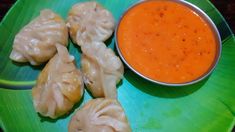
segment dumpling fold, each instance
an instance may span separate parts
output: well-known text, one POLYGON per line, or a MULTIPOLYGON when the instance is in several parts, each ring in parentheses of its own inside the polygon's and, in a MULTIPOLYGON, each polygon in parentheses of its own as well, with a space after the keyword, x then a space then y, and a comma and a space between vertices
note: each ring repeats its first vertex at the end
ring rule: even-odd
POLYGON ((131 129, 123 109, 118 101, 113 99, 106 99, 98 98, 100 99, 95 99, 91 100, 84 105, 83 107, 76 111, 76 112, 73 116, 69 124, 68 129, 69 132, 131 132, 131 129))
POLYGON ((76 43, 81 46, 82 45, 95 41, 101 41, 103 42, 109 38, 112 34, 115 27, 115 24, 114 19, 111 13, 96 2, 85 2, 81 3, 75 4, 69 12, 67 21, 67 25, 69 29, 70 36, 72 39, 74 43, 76 43))
POLYGON ((56 118, 66 113, 70 110, 72 109, 73 105, 79 101, 82 97, 84 90, 84 86, 81 73, 76 67, 74 61, 74 57, 70 55, 69 54, 66 48, 66 47, 57 44, 56 47, 58 51, 58 52, 48 63, 42 71, 39 76, 36 84, 33 88, 32 90, 33 102, 35 108, 37 112, 44 116, 47 116, 52 118, 56 118))
POLYGON ((33 65, 39 65, 47 61, 55 55, 56 51, 56 44, 61 44, 59 45, 67 46, 68 42, 68 31, 65 23, 63 19, 52 11, 48 9, 45 9, 40 12, 40 15, 30 22, 30 23, 23 27, 20 31, 15 37, 13 44, 13 49, 10 55, 10 59, 11 59, 17 62, 30 62, 32 66, 33 65))
POLYGON ((103 42, 95 42, 81 46, 83 54, 81 60, 81 69, 83 73, 84 82, 88 89, 92 94, 94 97, 98 97, 113 98, 113 99, 117 98, 117 94, 116 85, 122 78, 123 77, 124 69, 123 65, 120 59, 115 54, 112 49, 108 48, 103 42))

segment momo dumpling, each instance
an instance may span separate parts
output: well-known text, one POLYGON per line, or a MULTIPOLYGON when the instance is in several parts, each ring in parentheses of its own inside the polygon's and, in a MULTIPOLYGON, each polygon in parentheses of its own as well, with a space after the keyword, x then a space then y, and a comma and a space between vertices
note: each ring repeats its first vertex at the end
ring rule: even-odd
POLYGON ((83 54, 81 60, 81 70, 82 68, 84 82, 87 87, 87 89, 91 92, 94 97, 116 98, 117 94, 116 88, 116 84, 120 81, 122 77, 124 72, 124 68, 122 63, 120 59, 115 54, 112 49, 106 47, 106 45, 102 42, 92 42, 94 43, 84 45, 81 47, 83 54))
POLYGON ((95 99, 91 100, 87 103, 80 109, 76 111, 76 112, 73 116, 68 126, 68 131, 71 132, 131 132, 131 129, 128 122, 123 109, 117 100, 111 99, 104 99, 98 98, 100 99, 95 99))
POLYGON ((50 10, 46 9, 41 11, 39 16, 37 17, 24 27, 20 30, 20 31, 15 37, 13 44, 13 49, 10 55, 10 59, 17 62, 30 62, 32 66, 33 65, 38 65, 49 60, 49 59, 53 57, 56 52, 56 48, 55 46, 56 44, 60 44, 66 46, 67 46, 68 42, 68 30, 64 21, 61 17, 50 10))
POLYGON ((84 88, 81 72, 77 69, 74 63, 74 57, 69 55, 67 50, 66 47, 57 44, 56 46, 58 53, 51 59, 50 60, 42 71, 39 76, 35 88, 34 86, 32 90, 33 102, 34 106, 37 112, 44 116, 47 116, 51 118, 56 118, 68 112, 73 106, 76 103, 81 99, 83 94, 84 88))
POLYGON ((108 39, 112 34, 114 30, 115 24, 114 19, 112 15, 108 10, 104 9, 101 5, 96 2, 82 2, 84 3, 75 4, 69 12, 67 21, 67 25, 69 28, 70 37, 71 37, 74 43, 76 43, 81 46, 82 45, 86 43, 89 43, 93 41, 104 41, 108 39))
POLYGON ((113 99, 108 99, 98 98, 100 99, 95 99, 91 100, 85 104, 82 108, 78 109, 71 119, 69 124, 68 127, 68 132, 131 132, 131 129, 123 109, 118 101, 113 99))

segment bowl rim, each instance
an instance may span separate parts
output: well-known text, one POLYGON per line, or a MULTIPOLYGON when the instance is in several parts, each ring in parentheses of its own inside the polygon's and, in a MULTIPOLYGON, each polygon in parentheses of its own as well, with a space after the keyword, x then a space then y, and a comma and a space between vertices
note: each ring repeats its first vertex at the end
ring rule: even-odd
POLYGON ((191 3, 184 0, 142 0, 140 1, 135 3, 126 9, 119 19, 115 29, 115 34, 114 32, 115 38, 115 46, 118 52, 118 53, 122 60, 125 64, 130 69, 135 73, 144 79, 149 81, 153 83, 165 86, 173 86, 175 87, 192 85, 201 81, 205 79, 213 72, 219 61, 221 57, 222 47, 222 43, 220 34, 215 24, 209 16, 201 9, 197 6, 191 3), (121 21, 128 11, 129 11, 133 8, 138 5, 146 2, 150 2, 151 1, 168 1, 177 3, 185 6, 192 10, 197 14, 208 24, 212 31, 216 40, 216 55, 213 62, 207 72, 195 79, 191 81, 182 83, 172 83, 164 82, 152 79, 142 74, 133 68, 125 59, 120 50, 117 38, 118 27, 119 27, 121 21))

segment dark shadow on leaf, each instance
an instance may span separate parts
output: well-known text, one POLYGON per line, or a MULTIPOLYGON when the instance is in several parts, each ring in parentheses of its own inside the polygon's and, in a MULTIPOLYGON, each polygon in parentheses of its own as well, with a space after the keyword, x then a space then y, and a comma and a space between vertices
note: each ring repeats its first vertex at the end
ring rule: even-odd
POLYGON ((164 98, 177 98, 187 96, 195 92, 201 88, 203 87, 203 86, 207 81, 209 77, 195 84, 187 86, 175 87, 164 86, 153 83, 142 78, 137 75, 133 72, 129 70, 128 69, 124 75, 127 80, 135 87, 141 91, 150 95, 159 97, 164 98))
POLYGON ((37 66, 32 65, 28 62, 23 62, 23 63, 12 61, 13 64, 19 66, 20 69, 20 67, 29 66, 31 67, 35 70, 42 70, 46 64, 48 62, 42 63, 44 64, 36 65, 37 66))
POLYGON ((229 27, 228 28, 227 22, 223 20, 223 21, 219 23, 216 25, 218 29, 222 40, 226 39, 228 37, 232 34, 233 34, 233 33, 229 27))
POLYGON ((0 125, 0 132, 4 132, 2 128, 1 127, 0 125))
POLYGON ((68 50, 69 50, 74 47, 75 47, 80 54, 82 54, 81 47, 75 43, 74 44, 71 40, 69 43, 68 50))
POLYGON ((105 43, 108 47, 109 46, 112 44, 114 37, 114 33, 109 37, 110 38, 106 40, 105 43))
POLYGON ((123 84, 123 80, 120 80, 117 84, 117 86, 116 84, 117 89, 123 84))
MULTIPOLYGON (((86 89, 87 92, 92 98, 95 99, 96 97, 95 97, 92 95, 92 92, 87 88, 86 84, 84 88, 86 89)), ((98 98, 98 97, 97 98, 98 98)))
POLYGON ((42 116, 41 114, 37 113, 38 115, 41 119, 40 121, 42 122, 46 122, 45 121, 54 123, 55 122, 58 120, 67 118, 70 114, 74 113, 74 110, 75 112, 77 108, 79 108, 82 103, 84 99, 85 90, 84 93, 79 102, 75 104, 71 110, 65 114, 61 116, 58 118, 54 119, 47 117, 42 116))
POLYGON ((5 89, 16 90, 23 90, 32 89, 33 86, 32 85, 28 85, 24 86, 26 85, 22 86, 18 86, 12 85, 14 86, 7 84, 3 84, 1 83, 0 85, 1 89, 5 89))

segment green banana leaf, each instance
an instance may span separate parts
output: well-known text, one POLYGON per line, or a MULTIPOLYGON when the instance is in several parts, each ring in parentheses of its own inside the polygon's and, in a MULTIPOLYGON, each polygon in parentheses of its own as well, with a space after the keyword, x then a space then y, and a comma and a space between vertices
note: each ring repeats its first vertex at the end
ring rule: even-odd
MULTIPOLYGON (((118 98, 124 109, 130 123, 131 127, 134 132, 167 131, 165 132, 178 131, 182 132, 215 131, 222 132, 227 131, 231 131, 235 123, 235 37, 224 19, 212 4, 207 0, 187 0, 198 6, 208 14, 214 22, 219 30, 222 38, 223 46, 222 55, 218 65, 210 77, 192 86, 178 87, 167 87, 153 84, 141 78, 126 68, 123 81, 118 86, 118 98)), ((18 0, 2 21, 0 25, 0 127, 7 132, 54 132, 66 132, 69 121, 75 110, 91 99, 90 95, 86 92, 82 100, 76 104, 71 112, 61 118, 54 120, 43 117, 36 113, 33 107, 31 93, 31 89, 39 73, 43 66, 35 67, 28 64, 22 64, 13 62, 9 59, 9 55, 12 49, 12 43, 17 32, 32 19, 39 15, 40 10, 47 8, 51 9, 62 16, 65 20, 69 9, 74 4, 86 0, 18 0)), ((138 0, 96 0, 112 12, 117 22, 125 10, 138 0)), ((73 45, 70 41, 69 48, 69 52, 76 57, 77 66, 80 67, 80 47, 73 45)), ((114 49, 114 36, 105 43, 114 49)))

